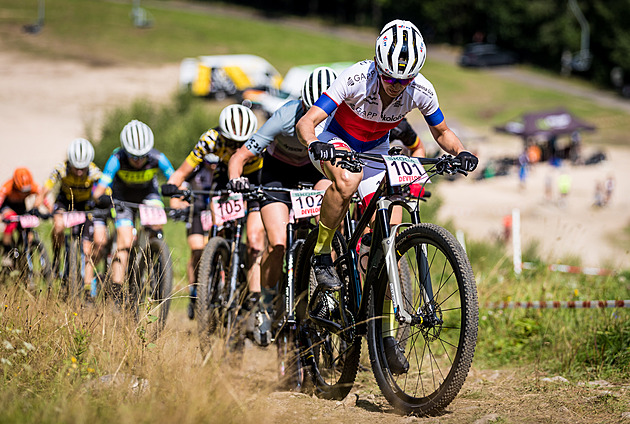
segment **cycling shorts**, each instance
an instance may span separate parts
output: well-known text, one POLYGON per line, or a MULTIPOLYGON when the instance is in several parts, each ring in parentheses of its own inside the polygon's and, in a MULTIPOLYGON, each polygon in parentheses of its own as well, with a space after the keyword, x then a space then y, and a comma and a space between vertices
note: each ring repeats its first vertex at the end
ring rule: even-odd
MULTIPOLYGON (((277 159, 265 152, 263 163, 261 182, 262 186, 272 187, 297 188, 299 183, 308 183, 314 185, 321 180, 327 178, 316 168, 311 164, 300 166, 291 165, 277 159)), ((290 206, 291 204, 290 194, 286 192, 272 192, 267 192, 271 198, 265 198, 260 205, 262 207, 273 203, 282 202, 290 206)))
MULTIPOLYGON (((125 206, 116 206, 116 217, 115 224, 116 228, 125 227, 133 227, 138 210, 136 208, 132 208, 125 206)), ((164 207, 164 203, 163 203, 160 195, 156 193, 151 193, 145 197, 142 203, 151 206, 155 206, 164 207)), ((116 200, 120 200, 125 201, 124 199, 113 199, 116 200)))
MULTIPOLYGON (((385 173, 385 165, 374 161, 366 160, 363 169, 363 177, 361 183, 359 184, 358 191, 363 203, 367 205, 376 191, 385 173)), ((338 149, 344 148, 348 150, 352 150, 347 143, 331 132, 324 131, 318 137, 319 141, 333 144, 338 149)), ((384 142, 365 152, 370 154, 387 155, 389 150, 389 142, 384 142)), ((321 173, 325 175, 322 168, 322 161, 314 160, 310 151, 309 156, 313 164, 321 173)))
POLYGON ((14 211, 16 215, 21 215, 26 213, 26 206, 24 202, 12 202, 7 199, 5 199, 0 208, 0 211, 4 211, 3 212, 7 209, 14 211))

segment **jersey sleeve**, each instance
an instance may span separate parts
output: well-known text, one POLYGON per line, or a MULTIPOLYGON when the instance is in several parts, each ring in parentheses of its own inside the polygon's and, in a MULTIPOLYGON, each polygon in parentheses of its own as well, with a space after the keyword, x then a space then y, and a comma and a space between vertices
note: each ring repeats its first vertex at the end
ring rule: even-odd
POLYGON ((165 153, 160 153, 158 164, 159 168, 164 176, 168 179, 175 171, 171 163, 168 158, 163 154, 165 153))
POLYGON ((348 96, 348 88, 353 80, 352 81, 353 76, 356 72, 357 67, 362 66, 363 62, 353 65, 341 72, 331 85, 319 98, 314 105, 319 107, 325 111, 329 116, 348 96))
POLYGON ((106 187, 110 187, 116 174, 120 169, 120 163, 118 158, 116 155, 112 155, 108 160, 105 166, 101 177, 98 183, 98 185, 106 187))
POLYGON ((213 129, 211 129, 202 134, 200 138, 193 149, 186 158, 186 162, 194 168, 203 162, 204 156, 211 153, 215 153, 217 141, 219 135, 217 131, 213 129))
POLYGON ((254 135, 245 143, 245 147, 251 152, 257 156, 261 156, 265 149, 272 144, 275 138, 279 135, 284 135, 293 134, 296 121, 296 116, 302 112, 301 100, 294 100, 286 103, 273 113, 272 115, 254 135))
POLYGON ((416 78, 413 83, 413 89, 420 93, 421 99, 417 105, 418 108, 424 117, 429 126, 434 126, 439 124, 444 120, 444 116, 439 106, 438 98, 435 90, 433 86, 424 76, 420 74, 416 78))
POLYGON ((66 166, 65 162, 64 162, 57 165, 51 173, 48 179, 45 181, 44 186, 47 190, 51 190, 57 186, 65 175, 66 170, 66 166))
POLYGON ((97 183, 101 178, 103 174, 99 167, 94 163, 93 162, 89 164, 88 175, 89 180, 93 182, 93 183, 97 183))

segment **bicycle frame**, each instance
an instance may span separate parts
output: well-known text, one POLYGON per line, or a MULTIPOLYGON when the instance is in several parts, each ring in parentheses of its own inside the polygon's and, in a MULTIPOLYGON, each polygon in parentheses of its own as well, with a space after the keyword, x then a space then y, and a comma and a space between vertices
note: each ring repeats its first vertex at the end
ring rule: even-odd
MULTIPOLYGON (((384 176, 360 220, 356 225, 351 222, 349 210, 346 214, 344 225, 348 250, 338 261, 342 261, 348 268, 349 284, 354 289, 355 295, 350 304, 346 305, 354 315, 358 318, 357 322, 364 322, 367 317, 368 301, 367 296, 363 296, 363 290, 368 287, 362 287, 359 273, 357 247, 360 239, 375 215, 373 236, 373 240, 381 240, 381 248, 371 248, 369 254, 365 282, 378 281, 378 266, 384 258, 387 271, 394 312, 397 321, 410 324, 420 324, 424 318, 418 316, 413 317, 402 307, 403 299, 395 249, 395 240, 399 229, 420 223, 418 200, 407 200, 402 196, 398 187, 391 186, 386 169, 384 176), (411 215, 411 222, 397 224, 392 227, 390 223, 391 210, 395 206, 401 206, 411 215)), ((430 321, 438 320, 432 308, 433 290, 428 269, 426 254, 422 251, 417 253, 423 290, 424 300, 429 307, 430 321)), ((342 307, 341 318, 344 328, 351 324, 342 307)), ((377 155, 360 154, 359 157, 375 160, 383 160, 377 155)), ((343 330, 332 322, 322 322, 333 330, 343 330)), ((436 164, 437 160, 422 158, 421 164, 436 164)), ((341 298, 347 299, 346 287, 342 286, 341 298)), ((365 334, 365 329, 361 329, 361 333, 365 334)), ((322 318, 317 318, 321 323, 322 318)))

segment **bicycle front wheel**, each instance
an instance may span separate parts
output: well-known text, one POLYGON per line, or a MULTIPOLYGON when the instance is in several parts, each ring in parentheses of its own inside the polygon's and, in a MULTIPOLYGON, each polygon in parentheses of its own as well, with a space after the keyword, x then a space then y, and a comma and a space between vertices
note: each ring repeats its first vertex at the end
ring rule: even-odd
POLYGON ((210 351, 212 337, 222 324, 224 301, 221 297, 229 283, 228 281, 231 256, 231 250, 227 241, 221 237, 212 237, 205 247, 199 265, 196 309, 195 313, 201 350, 204 356, 210 351))
POLYGON ((477 338, 478 310, 476 287, 472 270, 464 250, 454 237, 443 228, 433 224, 420 224, 403 231, 396 239, 396 254, 398 262, 407 262, 413 289, 408 293, 403 293, 403 308, 414 319, 412 324, 397 324, 393 311, 385 262, 380 265, 379 280, 371 287, 369 303, 368 344, 373 371, 378 384, 384 395, 397 410, 406 414, 430 415, 439 412, 451 402, 460 390, 468 374, 472 361, 477 338), (396 354, 388 337, 396 339, 402 352, 396 354), (395 337, 405 333, 405 339, 395 337), (401 353, 405 360, 400 360, 401 353))

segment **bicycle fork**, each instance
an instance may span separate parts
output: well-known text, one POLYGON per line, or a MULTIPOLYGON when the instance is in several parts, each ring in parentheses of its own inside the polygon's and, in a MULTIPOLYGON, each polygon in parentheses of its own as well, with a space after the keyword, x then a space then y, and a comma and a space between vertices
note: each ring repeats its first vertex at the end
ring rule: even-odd
POLYGON ((226 299, 227 303, 228 309, 236 308, 235 300, 238 278, 238 274, 240 267, 240 242, 242 234, 242 225, 240 221, 237 221, 234 238, 232 250, 232 254, 231 263, 229 285, 230 283, 230 295, 229 299, 226 299))
POLYGON ((385 235, 382 240, 382 248, 384 253, 386 266, 393 309, 396 321, 402 324, 432 326, 440 322, 436 314, 434 303, 434 296, 427 258, 426 251, 426 246, 424 243, 416 252, 415 258, 418 265, 420 284, 422 290, 423 302, 426 308, 423 312, 419 310, 412 315, 404 308, 404 300, 401 288, 400 272, 398 266, 398 260, 396 256, 396 237, 399 228, 408 227, 415 225, 414 223, 401 223, 392 227, 390 233, 385 235))

